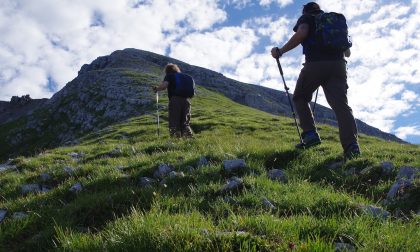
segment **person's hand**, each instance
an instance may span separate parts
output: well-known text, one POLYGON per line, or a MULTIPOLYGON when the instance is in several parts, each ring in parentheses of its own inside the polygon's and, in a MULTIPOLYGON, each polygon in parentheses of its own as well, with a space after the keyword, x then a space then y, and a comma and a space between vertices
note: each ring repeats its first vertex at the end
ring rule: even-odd
POLYGON ((281 57, 283 53, 278 47, 273 47, 271 50, 271 54, 273 58, 277 58, 276 59, 281 57))
POLYGON ((157 88, 158 87, 153 86, 155 87, 152 87, 153 92, 156 93, 158 91, 157 88))

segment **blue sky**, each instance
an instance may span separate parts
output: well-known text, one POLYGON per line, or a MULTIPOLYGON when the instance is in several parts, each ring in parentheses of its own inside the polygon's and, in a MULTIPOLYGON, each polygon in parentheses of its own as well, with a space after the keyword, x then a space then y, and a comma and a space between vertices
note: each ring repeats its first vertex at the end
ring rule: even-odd
MULTIPOLYGON (((97 57, 125 48, 137 48, 165 55, 220 72, 229 77, 245 82, 282 90, 283 86, 274 59, 268 54, 272 46, 281 46, 292 34, 292 28, 301 12, 301 7, 308 1, 278 0, 229 0, 225 1, 207 0, 188 1, 184 0, 101 0, 0 0, 0 32, 2 36, 0 43, 0 100, 9 100, 11 96, 29 94, 34 98, 48 98, 76 76, 82 64, 89 63, 97 57)), ((344 13, 347 18, 353 43, 352 54, 348 61, 349 102, 356 117, 384 131, 392 133, 412 143, 420 144, 420 34, 420 0, 402 1, 386 0, 318 0, 324 10, 344 13)), ((281 58, 287 84, 293 90, 303 59, 300 46, 281 58)), ((322 91, 318 102, 327 105, 322 91)))

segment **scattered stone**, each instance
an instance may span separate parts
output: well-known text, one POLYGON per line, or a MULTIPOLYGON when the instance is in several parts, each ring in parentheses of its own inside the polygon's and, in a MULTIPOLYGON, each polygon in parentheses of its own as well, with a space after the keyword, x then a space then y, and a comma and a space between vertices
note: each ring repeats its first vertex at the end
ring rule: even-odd
POLYGON ((26 184, 21 186, 21 190, 22 194, 27 195, 25 194, 33 193, 37 193, 41 192, 41 188, 39 184, 26 184))
POLYGON ((345 243, 335 243, 335 252, 355 252, 356 250, 355 246, 351 244, 345 243))
POLYGON ((204 166, 208 166, 209 164, 209 163, 205 156, 201 156, 197 163, 197 167, 199 168, 204 166))
POLYGON ((67 174, 71 176, 74 175, 74 174, 76 170, 76 169, 70 166, 65 166, 63 169, 67 174))
POLYGON ((331 163, 328 167, 328 169, 333 170, 335 170, 341 168, 343 166, 343 162, 342 161, 339 161, 331 163))
POLYGON ((156 180, 152 179, 153 178, 144 177, 140 177, 140 179, 139 183, 140 187, 146 188, 148 187, 152 187, 155 182, 156 184, 156 180))
POLYGON ((23 219, 27 217, 28 215, 27 213, 23 212, 15 212, 14 214, 13 212, 12 218, 15 219, 23 219))
POLYGON ((273 210, 277 208, 265 197, 263 197, 262 200, 262 202, 264 206, 265 207, 271 210, 273 210))
POLYGON ((160 164, 158 168, 154 171, 153 175, 155 178, 162 179, 168 175, 172 170, 173 172, 173 167, 171 165, 165 164, 160 164))
POLYGON ((3 221, 7 213, 7 210, 5 209, 0 209, 0 223, 3 221))
POLYGON ((224 170, 229 173, 236 172, 246 167, 246 164, 244 160, 242 159, 234 159, 232 160, 227 160, 223 161, 224 166, 224 170))
POLYGON ((394 167, 393 163, 388 161, 383 161, 385 162, 382 162, 380 166, 381 168, 382 174, 386 175, 390 175, 391 174, 394 167))
POLYGON ((243 181, 239 178, 235 176, 233 178, 232 176, 222 188, 221 191, 223 192, 227 192, 232 191, 238 189, 240 189, 243 185, 243 181))
POLYGON ((122 149, 117 147, 118 148, 116 148, 110 152, 110 155, 114 156, 118 156, 122 154, 123 153, 122 149))
POLYGON ((83 188, 80 182, 78 182, 72 186, 69 190, 70 191, 76 193, 80 192, 84 189, 83 188))
POLYGON ((409 180, 413 180, 420 175, 420 169, 407 166, 402 166, 404 167, 401 167, 397 175, 397 179, 401 179, 405 178, 409 180))
POLYGON ((366 214, 367 214, 376 218, 385 219, 389 217, 390 217, 390 212, 386 211, 381 208, 371 205, 367 206, 361 206, 362 211, 366 214))
POLYGON ((180 178, 185 177, 184 173, 182 172, 181 172, 172 171, 168 174, 169 178, 173 179, 174 178, 180 178))
POLYGON ((42 182, 46 182, 52 179, 52 177, 47 173, 42 173, 40 176, 42 182))
POLYGON ((286 175, 283 170, 277 169, 273 169, 268 172, 268 177, 272 180, 281 182, 286 183, 288 182, 288 179, 286 175))
POLYGON ((13 159, 9 159, 6 163, 2 164, 0 164, 0 172, 6 171, 12 169, 17 170, 17 166, 16 165, 12 165, 13 159))
POLYGON ((389 200, 395 200, 395 199, 400 197, 407 196, 406 191, 413 186, 413 183, 409 180, 404 179, 400 179, 392 185, 387 195, 386 199, 389 200))

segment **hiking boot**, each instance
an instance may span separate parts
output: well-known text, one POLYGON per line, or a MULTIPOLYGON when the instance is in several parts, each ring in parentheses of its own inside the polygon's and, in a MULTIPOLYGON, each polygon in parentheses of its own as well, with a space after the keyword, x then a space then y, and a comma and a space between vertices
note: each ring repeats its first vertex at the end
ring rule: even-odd
POLYGON ((295 146, 296 148, 300 149, 304 149, 317 145, 321 143, 321 140, 319 135, 316 131, 312 130, 314 131, 310 131, 303 133, 302 132, 302 137, 303 143, 300 143, 295 146))
POLYGON ((344 159, 347 160, 351 160, 351 159, 359 157, 361 154, 360 148, 358 144, 357 143, 353 143, 348 147, 347 148, 344 153, 344 159))

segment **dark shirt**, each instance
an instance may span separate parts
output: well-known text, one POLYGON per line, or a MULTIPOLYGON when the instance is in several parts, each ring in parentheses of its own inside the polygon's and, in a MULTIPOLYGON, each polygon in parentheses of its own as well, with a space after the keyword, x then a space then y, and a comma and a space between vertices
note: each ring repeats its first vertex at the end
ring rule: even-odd
POLYGON ((320 61, 341 60, 345 58, 342 52, 331 51, 322 47, 317 41, 315 31, 315 16, 312 16, 323 12, 320 11, 311 15, 307 14, 302 15, 298 20, 296 24, 293 29, 294 32, 296 32, 300 24, 309 24, 309 32, 308 36, 301 44, 303 48, 303 53, 305 56, 305 62, 320 61))
POLYGON ((164 78, 164 81, 167 81, 169 83, 167 88, 168 92, 168 98, 170 99, 173 95, 175 87, 175 81, 176 81, 175 77, 175 73, 168 73, 170 74, 166 74, 164 78))

